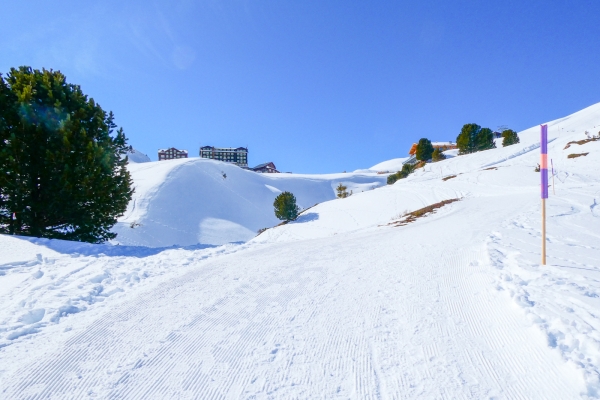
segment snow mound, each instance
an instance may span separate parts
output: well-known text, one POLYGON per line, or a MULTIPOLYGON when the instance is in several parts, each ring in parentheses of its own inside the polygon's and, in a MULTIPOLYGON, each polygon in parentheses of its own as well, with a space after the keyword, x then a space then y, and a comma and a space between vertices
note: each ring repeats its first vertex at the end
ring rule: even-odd
POLYGON ((135 192, 126 212, 113 229, 118 235, 115 242, 123 245, 136 246, 164 247, 173 245, 218 244, 251 240, 259 229, 274 226, 281 222, 274 216, 273 203, 276 196, 285 190, 294 194, 301 209, 336 198, 335 187, 342 183, 355 193, 385 185, 385 177, 374 173, 346 173, 322 175, 284 174, 261 174, 240 168, 232 164, 201 158, 192 158, 129 165, 134 183, 135 192))
POLYGON ((374 171, 389 172, 396 172, 402 169, 403 164, 409 157, 403 158, 398 158, 385 161, 377 164, 368 169, 374 171))

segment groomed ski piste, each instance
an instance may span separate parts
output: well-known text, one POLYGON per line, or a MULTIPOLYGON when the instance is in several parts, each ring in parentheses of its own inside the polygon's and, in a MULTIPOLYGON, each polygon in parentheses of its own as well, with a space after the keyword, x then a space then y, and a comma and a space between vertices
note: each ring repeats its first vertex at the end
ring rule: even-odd
MULTIPOLYGON (((194 159, 130 165, 138 192, 116 229, 119 234, 116 243, 97 245, 0 235, 0 399, 157 399, 424 398, 571 399, 600 397, 600 172, 600 141, 584 141, 600 132, 600 103, 561 119, 549 122, 549 155, 556 170, 547 205, 548 265, 540 266, 540 174, 534 171, 539 159, 539 125, 519 133, 521 143, 425 165, 407 178, 386 187, 376 168, 330 176, 286 174, 267 177, 214 161, 194 159), (282 190, 293 191, 304 211, 296 221, 255 234, 257 229, 277 225, 271 211, 273 198, 282 190), (408 222, 405 214, 452 198, 457 200, 408 222), (335 199, 334 187, 341 181, 354 188, 352 197, 335 199)), ((381 171, 402 163, 401 159, 378 165, 381 171)))

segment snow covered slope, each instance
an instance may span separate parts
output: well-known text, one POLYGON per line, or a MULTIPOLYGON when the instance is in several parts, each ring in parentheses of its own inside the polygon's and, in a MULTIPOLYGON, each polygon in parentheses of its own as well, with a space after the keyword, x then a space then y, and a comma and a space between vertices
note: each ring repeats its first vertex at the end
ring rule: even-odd
POLYGON ((149 157, 145 154, 135 149, 131 149, 133 150, 127 154, 130 163, 144 163, 149 162, 151 161, 149 157))
POLYGON ((341 182, 355 193, 375 188, 385 184, 386 177, 372 173, 346 173, 323 175, 281 174, 261 174, 242 169, 232 164, 200 158, 193 158, 129 165, 136 189, 127 211, 113 230, 118 234, 116 241, 121 244, 160 247, 175 245, 216 244, 246 241, 254 237, 259 229, 273 226, 281 222, 274 216, 273 203, 276 196, 283 191, 290 191, 295 195, 299 206, 304 208, 335 198, 335 187, 341 182))
MULTIPOLYGON (((325 202, 305 211, 297 221, 271 229, 242 245, 157 248, 83 244, 0 236, 0 248, 18 248, 19 255, 12 258, 0 252, 0 393, 2 398, 82 398, 131 399, 196 398, 370 398, 567 399, 600 397, 600 219, 600 141, 566 145, 600 130, 599 104, 549 124, 549 154, 557 171, 548 202, 548 266, 539 266, 539 174, 533 171, 539 159, 539 126, 520 133, 522 143, 431 164, 393 185, 325 202), (393 224, 402 214, 453 197, 462 199, 404 226, 393 224), (568 154, 589 154, 571 159, 568 154)), ((129 209, 128 222, 159 215, 153 208, 166 193, 179 193, 181 208, 192 207, 180 192, 165 190, 169 182, 188 180, 227 182, 231 173, 221 164, 199 160, 177 160, 170 164, 148 163, 136 166, 139 201, 129 209)), ((256 175, 252 188, 261 184, 274 194, 289 177, 291 184, 333 187, 339 177, 290 177, 256 175)), ((354 179, 371 179, 377 175, 349 174, 354 179)), ((169 230, 159 231, 158 226, 150 233, 172 235, 169 230)), ((221 220, 236 221, 224 213, 221 220)))
POLYGON ((405 157, 403 158, 398 158, 390 160, 385 161, 377 164, 368 169, 374 171, 391 172, 395 172, 401 170, 403 165, 404 160, 405 162, 410 157, 405 157))

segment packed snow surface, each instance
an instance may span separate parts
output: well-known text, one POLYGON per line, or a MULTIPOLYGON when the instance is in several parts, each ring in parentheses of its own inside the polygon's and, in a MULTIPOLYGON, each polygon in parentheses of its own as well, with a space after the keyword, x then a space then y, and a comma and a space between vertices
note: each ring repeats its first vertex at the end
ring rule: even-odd
POLYGON ((95 245, 0 235, 0 397, 8 399, 45 398, 78 399, 252 398, 259 399, 320 398, 424 398, 567 399, 600 397, 600 205, 600 140, 583 142, 589 134, 600 135, 600 108, 598 104, 549 124, 549 152, 555 171, 548 201, 548 266, 540 265, 540 175, 534 171, 539 159, 539 126, 519 133, 522 143, 430 164, 390 186, 364 191, 379 175, 367 172, 326 176, 259 175, 214 161, 180 160, 131 166, 138 196, 118 228, 120 245, 95 245), (249 241, 240 232, 266 226, 274 196, 285 189, 294 192, 305 210, 296 221, 267 230, 249 241), (458 200, 403 226, 404 214, 450 198, 458 200), (354 186, 352 197, 331 200, 338 182, 354 186))

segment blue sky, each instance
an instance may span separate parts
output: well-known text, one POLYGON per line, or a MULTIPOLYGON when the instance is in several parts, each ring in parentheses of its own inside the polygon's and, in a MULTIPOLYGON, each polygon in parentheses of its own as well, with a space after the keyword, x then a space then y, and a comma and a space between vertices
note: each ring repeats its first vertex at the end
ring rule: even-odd
POLYGON ((106 110, 112 110, 133 146, 157 160, 156 149, 171 146, 186 149, 195 157, 201 144, 226 147, 249 146, 249 164, 273 161, 281 171, 323 173, 366 168, 381 161, 406 155, 411 144, 424 136, 432 140, 454 140, 463 124, 474 122, 494 129, 503 124, 518 131, 548 120, 558 118, 600 101, 600 1, 327 1, 220 1, 22 1, 4 0, 0 20, 0 72, 20 65, 61 70, 71 83, 77 83, 106 110))

